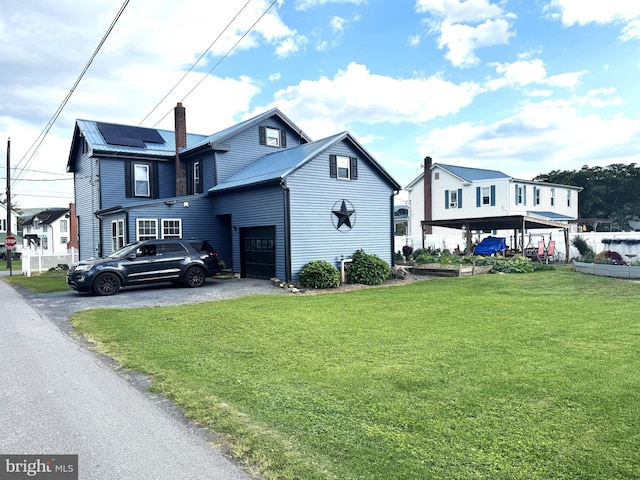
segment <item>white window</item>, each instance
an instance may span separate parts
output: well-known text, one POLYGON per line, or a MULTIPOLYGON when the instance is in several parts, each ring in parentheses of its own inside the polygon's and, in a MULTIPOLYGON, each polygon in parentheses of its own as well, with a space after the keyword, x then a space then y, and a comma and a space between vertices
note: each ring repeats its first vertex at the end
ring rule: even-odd
POLYGON ((555 189, 553 188, 552 187, 551 192, 550 205, 553 206, 555 205, 555 189))
POLYGON ((124 219, 119 219, 112 222, 112 251, 116 251, 120 249, 125 245, 124 232, 124 219))
POLYGON ((46 233, 48 230, 48 225, 44 224, 43 226, 42 224, 42 231, 46 233))
POLYGON ((201 171, 200 173, 201 163, 199 162, 194 162, 193 165, 193 169, 192 173, 193 179, 192 189, 193 193, 202 193, 202 190, 199 189, 201 178, 201 171))
POLYGON ((153 239, 157 238, 157 219, 137 219, 137 227, 136 232, 138 241, 153 239))
POLYGON ((6 219, 2 219, 1 222, 1 226, 0 231, 7 231, 7 226, 6 219))
POLYGON ((491 188, 489 187, 483 187, 482 190, 482 205, 490 205, 491 203, 491 188))
POLYGON ((66 237, 60 237, 60 243, 62 244, 66 244, 68 242, 68 238, 66 237))
POLYGON ((182 234, 181 225, 181 219, 162 219, 162 238, 181 238, 182 234))
POLYGON ((41 239, 41 246, 43 250, 48 250, 48 237, 46 236, 42 236, 41 239))
POLYGON ((571 192, 569 189, 567 192, 567 206, 570 207, 571 207, 571 192))
POLYGON ((539 188, 535 188, 535 196, 534 201, 535 205, 540 205, 540 190, 539 188))
POLYGON ((68 230, 68 222, 66 219, 62 219, 59 224, 60 232, 63 233, 67 232, 68 230))
POLYGON ((449 208, 457 208, 458 206, 458 192, 454 190, 453 190, 449 192, 449 208))
POLYGON ((524 202, 524 190, 522 186, 517 186, 517 199, 516 203, 519 204, 523 204, 524 202))
POLYGON ((337 179, 350 179, 350 158, 346 156, 336 156, 337 168, 337 179))
POLYGON ((134 191, 135 196, 150 197, 150 172, 149 165, 136 164, 134 167, 135 193, 134 191))
POLYGON ((266 144, 270 146, 280 146, 280 130, 273 128, 267 127, 265 128, 266 140, 266 144))
POLYGON ((439 172, 434 172, 434 180, 439 180, 439 172))

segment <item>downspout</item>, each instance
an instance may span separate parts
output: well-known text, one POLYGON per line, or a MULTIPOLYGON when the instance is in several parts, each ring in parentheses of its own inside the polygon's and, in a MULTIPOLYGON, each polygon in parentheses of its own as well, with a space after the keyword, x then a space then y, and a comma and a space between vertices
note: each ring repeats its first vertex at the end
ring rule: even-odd
MULTIPOLYGON (((400 192, 400 190, 394 190, 390 197, 391 203, 391 235, 391 267, 395 266, 395 252, 394 248, 395 244, 395 198, 400 192)), ((407 224, 408 227, 408 221, 407 224)))
POLYGON ((281 179, 280 184, 283 190, 284 228, 283 234, 284 240, 284 256, 285 278, 285 282, 292 282, 291 261, 291 227, 290 204, 290 191, 284 179, 281 179))

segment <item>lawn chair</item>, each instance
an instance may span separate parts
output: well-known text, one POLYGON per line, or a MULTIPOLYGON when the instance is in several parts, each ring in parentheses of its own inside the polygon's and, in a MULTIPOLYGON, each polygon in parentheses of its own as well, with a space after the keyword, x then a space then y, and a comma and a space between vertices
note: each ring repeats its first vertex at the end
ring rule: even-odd
POLYGON ((545 260, 546 256, 546 251, 545 244, 543 240, 542 240, 538 242, 538 248, 536 254, 536 260, 541 263, 545 260))
POLYGON ((554 240, 550 240, 547 248, 546 255, 546 263, 549 263, 550 258, 553 262, 556 254, 555 247, 555 242, 554 240))

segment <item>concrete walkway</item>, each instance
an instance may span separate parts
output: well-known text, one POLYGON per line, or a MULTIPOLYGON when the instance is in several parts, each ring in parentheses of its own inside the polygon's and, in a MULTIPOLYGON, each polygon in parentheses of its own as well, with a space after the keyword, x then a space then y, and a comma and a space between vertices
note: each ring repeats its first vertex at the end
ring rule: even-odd
POLYGON ((79 479, 114 480, 181 479, 249 480, 248 476, 208 444, 202 431, 173 415, 160 405, 165 401, 136 389, 103 362, 66 335, 51 321, 38 313, 10 286, 0 279, 0 433, 0 454, 79 454, 79 479))

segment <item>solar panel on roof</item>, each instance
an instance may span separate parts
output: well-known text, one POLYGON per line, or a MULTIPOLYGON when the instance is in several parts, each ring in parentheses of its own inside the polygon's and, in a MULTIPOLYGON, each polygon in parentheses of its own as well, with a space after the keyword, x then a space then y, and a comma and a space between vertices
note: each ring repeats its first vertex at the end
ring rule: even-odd
POLYGON ((165 143, 163 139, 157 130, 148 128, 120 125, 98 122, 97 127, 107 144, 114 145, 136 147, 145 147, 145 142, 163 144, 165 143))

